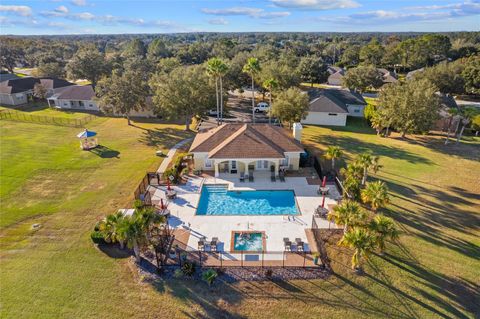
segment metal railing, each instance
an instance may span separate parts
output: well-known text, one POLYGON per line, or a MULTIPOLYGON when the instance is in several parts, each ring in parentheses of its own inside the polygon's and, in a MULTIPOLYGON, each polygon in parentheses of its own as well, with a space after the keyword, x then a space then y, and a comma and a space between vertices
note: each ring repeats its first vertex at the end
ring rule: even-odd
POLYGON ((96 117, 93 115, 87 115, 81 118, 76 119, 72 118, 67 118, 50 116, 31 114, 24 112, 15 111, 11 110, 0 110, 0 120, 7 120, 24 122, 33 123, 53 125, 71 127, 85 127, 87 123, 88 123, 96 117))
POLYGON ((306 268, 319 267, 321 263, 316 253, 308 252, 286 251, 279 251, 275 252, 269 251, 250 252, 238 251, 220 251, 216 252, 195 250, 187 250, 177 249, 176 253, 168 258, 167 262, 163 267, 174 266, 181 266, 186 262, 193 262, 201 267, 284 267, 306 268))

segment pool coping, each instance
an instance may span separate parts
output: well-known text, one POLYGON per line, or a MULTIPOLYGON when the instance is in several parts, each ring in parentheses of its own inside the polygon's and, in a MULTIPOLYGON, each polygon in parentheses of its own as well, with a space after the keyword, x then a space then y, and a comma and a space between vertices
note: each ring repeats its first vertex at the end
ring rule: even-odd
POLYGON ((250 253, 260 254, 264 252, 266 252, 266 232, 264 231, 254 231, 256 230, 248 231, 242 231, 232 230, 231 233, 230 248, 230 252, 233 253, 243 253, 252 254, 250 253), (251 251, 235 250, 234 247, 234 234, 236 233, 261 233, 262 235, 262 246, 263 250, 261 251, 251 251))
POLYGON ((203 184, 199 193, 199 198, 197 203, 197 207, 195 208, 195 212, 194 216, 221 216, 219 217, 226 216, 273 216, 271 217, 280 216, 301 216, 303 215, 297 200, 297 196, 294 189, 261 189, 243 190, 239 189, 231 188, 229 184, 220 183, 218 184, 211 184, 205 185, 203 184), (221 185, 227 185, 227 192, 244 192, 267 191, 273 191, 271 192, 280 191, 292 191, 293 195, 297 212, 298 213, 292 214, 257 214, 253 215, 241 214, 198 214, 198 209, 200 205, 200 202, 202 199, 203 186, 209 186, 212 185, 218 186, 221 185))

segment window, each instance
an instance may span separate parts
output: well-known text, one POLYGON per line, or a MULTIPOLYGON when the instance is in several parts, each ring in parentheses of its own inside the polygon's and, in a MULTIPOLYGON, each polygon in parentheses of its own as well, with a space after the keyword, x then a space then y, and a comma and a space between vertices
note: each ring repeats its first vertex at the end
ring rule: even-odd
POLYGON ((360 113, 360 109, 354 109, 354 113, 360 113))
POLYGON ((213 160, 207 159, 206 158, 205 164, 205 168, 211 168, 213 165, 213 160))
POLYGON ((280 160, 280 166, 288 166, 289 164, 289 158, 287 155, 285 158, 280 160))
POLYGON ((79 106, 84 106, 84 102, 83 101, 79 101, 79 106))
POLYGON ((231 161, 231 169, 234 170, 237 168, 237 164, 236 161, 231 161))
POLYGON ((337 116, 337 113, 328 113, 329 116, 337 116))

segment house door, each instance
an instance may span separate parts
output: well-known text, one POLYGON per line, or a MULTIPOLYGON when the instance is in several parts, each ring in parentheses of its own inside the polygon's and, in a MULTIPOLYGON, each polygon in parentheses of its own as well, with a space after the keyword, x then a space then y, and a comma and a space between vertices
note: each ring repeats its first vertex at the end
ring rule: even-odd
POLYGON ((237 173, 237 163, 234 159, 233 161, 231 161, 230 166, 231 170, 230 168, 230 173, 235 174, 237 173))

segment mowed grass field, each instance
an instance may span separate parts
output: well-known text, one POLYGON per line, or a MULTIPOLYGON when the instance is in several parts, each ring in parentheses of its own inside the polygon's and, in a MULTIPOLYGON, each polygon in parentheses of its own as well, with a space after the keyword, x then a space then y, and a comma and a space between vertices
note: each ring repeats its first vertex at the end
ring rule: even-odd
POLYGON ((425 137, 404 141, 393 138, 386 139, 378 137, 366 126, 354 125, 346 129, 334 129, 310 126, 304 129, 303 142, 320 153, 329 145, 338 145, 345 150, 347 159, 362 151, 370 150, 381 157, 382 171, 375 178, 385 180, 391 189, 392 203, 384 213, 395 218, 403 232, 399 246, 388 245, 388 255, 371 257, 364 276, 355 276, 349 269, 349 253, 333 245, 329 248, 336 274, 326 280, 306 280, 263 282, 218 283, 210 289, 204 282, 188 280, 169 280, 152 283, 142 280, 128 258, 112 258, 92 245, 88 235, 96 220, 120 207, 130 205, 133 191, 145 172, 157 168, 161 160, 153 155, 155 150, 168 148, 189 135, 182 131, 184 126, 136 123, 137 127, 128 127, 123 119, 98 118, 88 128, 98 132, 99 142, 105 147, 98 153, 80 151, 75 135, 79 129, 5 121, 0 121, 1 145, 1 209, 0 253, 1 317, 6 318, 193 318, 399 318, 473 318, 479 315, 479 268, 480 186, 479 139, 473 139, 461 145, 445 147, 436 137, 425 137), (38 230, 30 229, 33 223, 42 224, 38 230))

